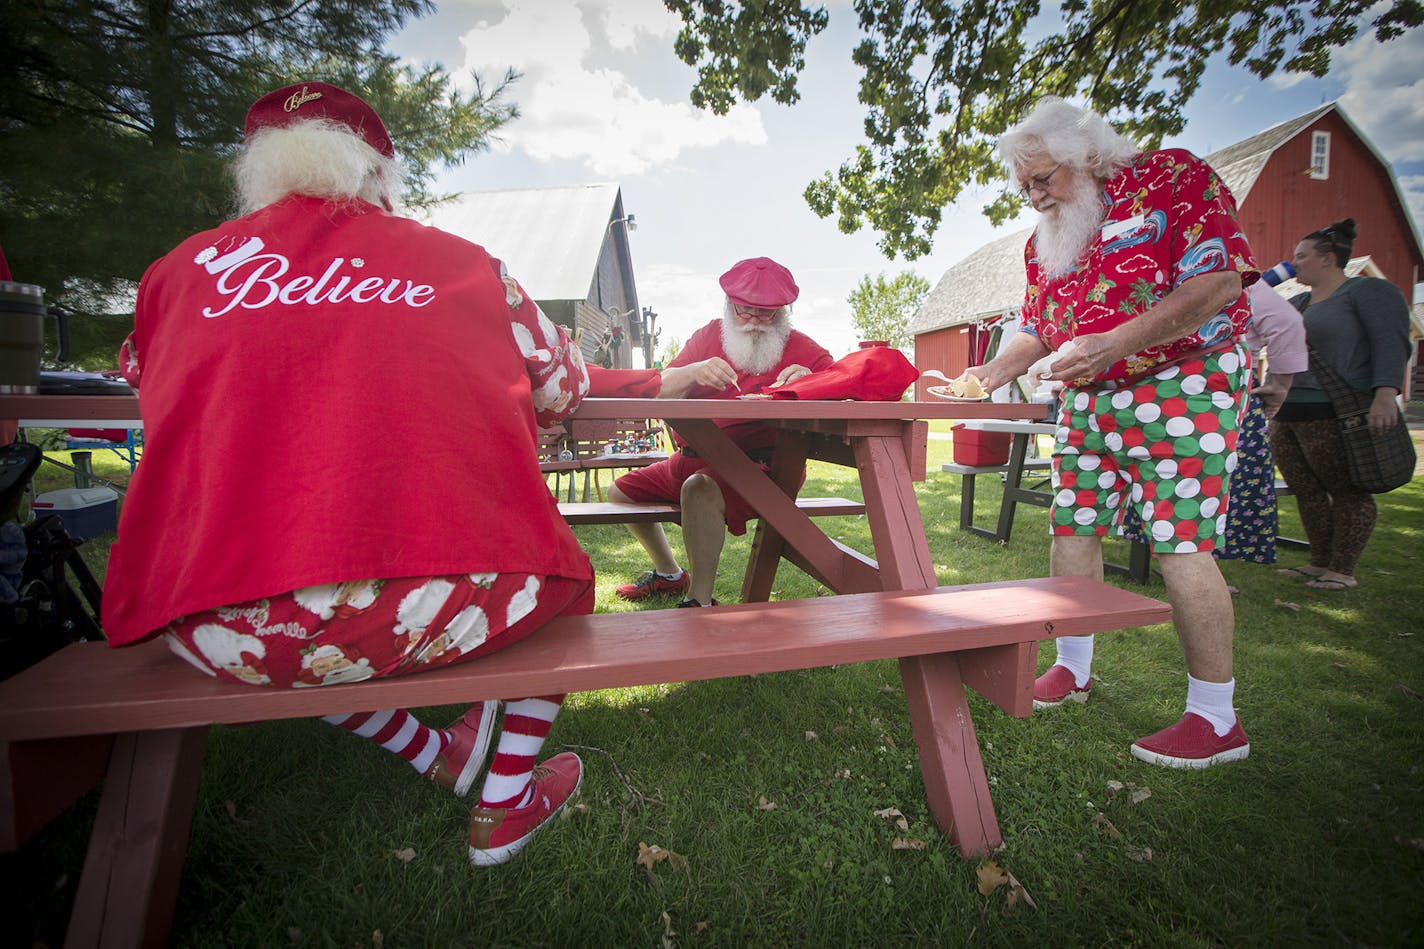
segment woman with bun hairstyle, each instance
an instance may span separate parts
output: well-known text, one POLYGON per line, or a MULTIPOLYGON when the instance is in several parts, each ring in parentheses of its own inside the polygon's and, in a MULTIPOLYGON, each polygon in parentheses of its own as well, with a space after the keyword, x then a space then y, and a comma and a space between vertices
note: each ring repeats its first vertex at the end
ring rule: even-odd
MULTIPOLYGON (((1400 290, 1385 279, 1346 276, 1344 268, 1350 258, 1357 232, 1354 219, 1344 219, 1305 236, 1296 247, 1293 259, 1298 281, 1310 288, 1289 301, 1303 314, 1308 346, 1353 387, 1374 396, 1369 415, 1370 431, 1381 435, 1399 422, 1396 402, 1410 353, 1408 306, 1400 290)), ((1270 427, 1271 448, 1284 478, 1294 494, 1310 547, 1310 563, 1279 571, 1307 579, 1306 585, 1323 591, 1356 588, 1355 566, 1373 530, 1378 511, 1372 495, 1350 484, 1341 433, 1331 401, 1313 374, 1299 373, 1270 427)))

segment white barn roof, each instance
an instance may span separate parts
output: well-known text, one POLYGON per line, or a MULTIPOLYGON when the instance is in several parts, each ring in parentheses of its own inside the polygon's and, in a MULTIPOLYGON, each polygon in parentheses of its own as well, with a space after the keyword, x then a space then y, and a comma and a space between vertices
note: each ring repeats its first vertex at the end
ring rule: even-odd
POLYGON ((430 223, 480 245, 505 263, 509 271, 536 300, 582 300, 588 298, 610 221, 616 220, 620 197, 618 185, 607 183, 548 188, 464 193, 435 209, 430 223))
POLYGON ((1028 228, 1000 237, 981 247, 947 270, 923 302, 908 326, 909 334, 916 335, 931 332, 951 326, 978 321, 1021 307, 1026 287, 1026 273, 1023 260, 1024 249, 1033 228, 1028 228))

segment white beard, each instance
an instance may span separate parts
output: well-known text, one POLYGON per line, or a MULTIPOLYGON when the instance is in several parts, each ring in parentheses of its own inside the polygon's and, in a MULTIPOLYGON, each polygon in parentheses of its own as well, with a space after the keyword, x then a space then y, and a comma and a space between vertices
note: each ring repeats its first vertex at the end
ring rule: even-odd
POLYGON ((731 365, 740 372, 752 375, 759 375, 770 371, 781 362, 791 330, 789 317, 784 310, 771 322, 766 324, 740 324, 730 308, 724 315, 721 336, 723 348, 731 365))
POLYGON ((1100 229, 1105 213, 1101 197, 1101 184, 1089 176, 1085 176, 1070 200, 1057 202, 1053 207, 1045 210, 1035 232, 1035 247, 1040 266, 1052 277, 1068 272, 1077 266, 1084 252, 1100 229))

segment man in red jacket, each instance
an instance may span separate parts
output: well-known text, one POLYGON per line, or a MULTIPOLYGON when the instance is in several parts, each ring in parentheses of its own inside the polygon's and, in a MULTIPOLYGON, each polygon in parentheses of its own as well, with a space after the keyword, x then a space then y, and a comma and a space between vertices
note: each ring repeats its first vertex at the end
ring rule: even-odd
MULTIPOLYGON (((726 297, 723 317, 698 329, 663 373, 661 398, 731 398, 759 393, 829 367, 834 360, 824 348, 790 326, 790 306, 800 293, 789 270, 770 258, 760 257, 739 261, 719 279, 726 297)), ((742 536, 753 510, 678 438, 678 451, 670 458, 618 478, 608 493, 612 501, 677 503, 691 571, 681 570, 660 524, 629 523, 629 529, 651 557, 653 567, 635 582, 617 587, 616 595, 631 600, 676 593, 684 594, 680 607, 698 607, 716 603, 712 596, 726 529, 742 536)), ((778 432, 758 422, 718 422, 734 443, 767 469, 778 432)))
MULTIPOLYGON (((138 393, 146 428, 146 452, 129 488, 103 591, 104 625, 115 648, 162 636, 177 654, 211 676, 257 685, 301 688, 418 672, 477 658, 512 643, 558 615, 592 612, 592 568, 558 511, 537 465, 537 430, 569 415, 589 388, 579 352, 484 248, 390 213, 400 182, 394 147, 379 115, 357 95, 310 81, 271 92, 251 106, 236 170, 244 216, 192 237, 150 267, 139 288, 133 330, 119 363, 138 393)), ((486 771, 498 702, 477 703, 447 730, 430 729, 402 708, 326 719, 400 755, 420 774, 463 797, 486 772, 471 820, 469 855, 475 866, 507 862, 563 806, 581 782, 582 765, 572 753, 534 763, 564 696, 510 700, 486 771)))

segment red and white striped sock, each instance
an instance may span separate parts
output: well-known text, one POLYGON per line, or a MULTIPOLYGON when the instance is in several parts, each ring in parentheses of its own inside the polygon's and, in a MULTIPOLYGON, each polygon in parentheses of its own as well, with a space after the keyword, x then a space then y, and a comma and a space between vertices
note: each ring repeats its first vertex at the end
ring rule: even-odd
POLYGON ((405 759, 419 773, 423 774, 450 741, 449 733, 424 726, 404 708, 378 711, 325 716, 322 720, 373 742, 405 759))
POLYGON ((508 702, 505 707, 503 722, 495 754, 483 784, 479 806, 487 808, 514 808, 526 805, 532 793, 531 775, 541 749, 564 699, 563 694, 508 702))

